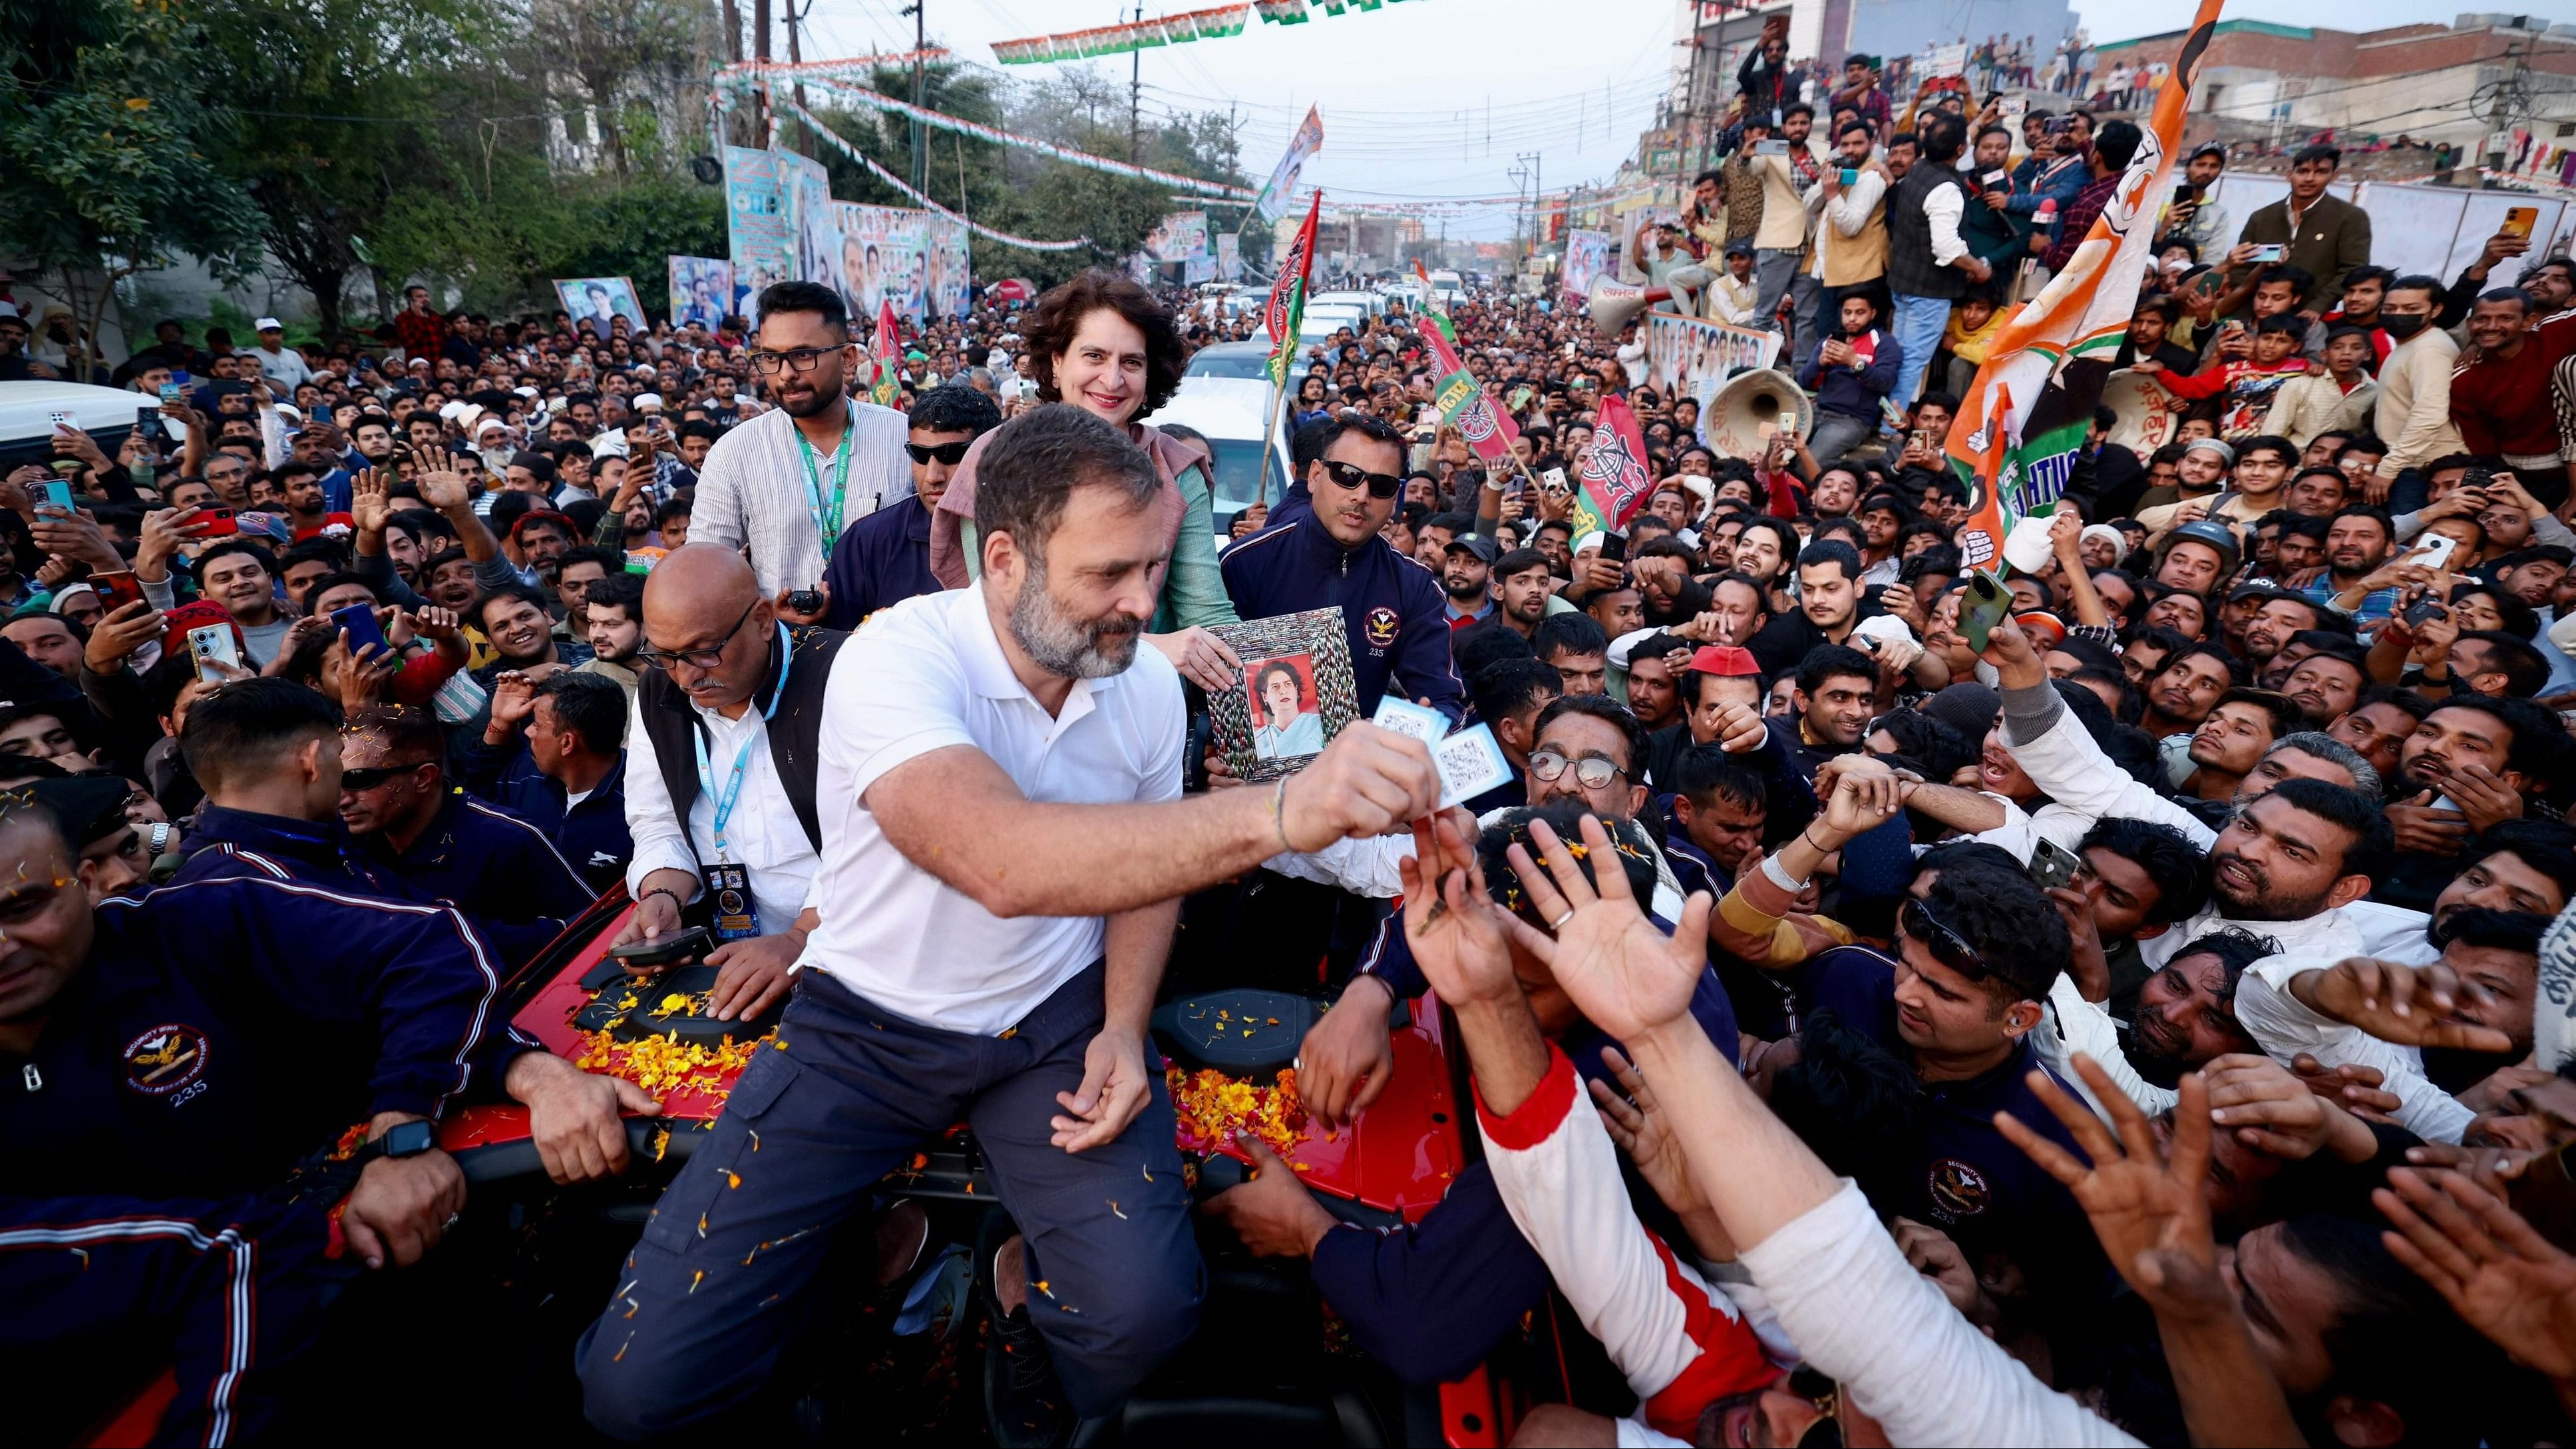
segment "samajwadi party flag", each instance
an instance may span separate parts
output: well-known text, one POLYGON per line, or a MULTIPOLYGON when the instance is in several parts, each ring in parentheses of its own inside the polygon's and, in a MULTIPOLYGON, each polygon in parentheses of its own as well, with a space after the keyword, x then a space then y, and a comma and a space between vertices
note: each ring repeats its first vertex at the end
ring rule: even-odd
POLYGON ((900 393, 899 375, 902 356, 896 316, 890 300, 882 301, 871 350, 877 363, 876 375, 871 391, 871 401, 893 407, 900 393))
POLYGON ((1481 460, 1491 461, 1506 457, 1520 432, 1508 413, 1496 405, 1479 380, 1467 371, 1455 347, 1446 316, 1430 313, 1422 334, 1441 376, 1434 389, 1434 403, 1440 410, 1443 421, 1458 428, 1461 436, 1481 460))
POLYGON ((1620 531, 1645 503, 1653 487, 1640 425, 1624 399, 1605 395, 1596 409, 1597 426, 1590 445, 1580 460, 1577 498, 1569 522, 1577 539, 1591 531, 1620 531))
POLYGON ((1320 209, 1320 189, 1310 205, 1310 212, 1281 265, 1264 310, 1264 325, 1273 342, 1267 371, 1274 386, 1282 388, 1295 353, 1297 333, 1302 319, 1320 209))
POLYGON ((1304 164, 1320 150, 1323 134, 1319 111, 1311 105, 1309 112, 1292 137, 1286 150, 1255 202, 1255 208, 1266 222, 1275 222, 1284 211, 1295 188, 1304 164))
POLYGON ((2220 14, 2221 0, 2202 0, 2169 82, 2158 92, 2152 118, 2112 197, 2062 271, 1998 333, 1949 433, 1945 450, 1969 483, 1975 506, 1955 540, 1969 567, 1986 567, 1998 558, 2002 539, 2016 517, 2048 509, 2062 493, 2116 352, 2125 339, 2163 200, 2167 196, 2191 91, 2220 14))

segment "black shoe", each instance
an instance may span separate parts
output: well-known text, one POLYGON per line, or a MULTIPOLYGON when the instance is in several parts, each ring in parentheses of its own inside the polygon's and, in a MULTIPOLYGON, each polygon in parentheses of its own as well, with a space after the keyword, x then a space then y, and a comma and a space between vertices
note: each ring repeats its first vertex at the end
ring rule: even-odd
MULTIPOLYGON (((1032 1311, 1046 1300, 1033 1283, 1026 1304, 1017 1312, 1005 1312, 994 1286, 994 1278, 985 1277, 985 1296, 991 1324, 986 1346, 984 1395, 988 1425, 998 1449, 1054 1449, 1069 1442, 1076 1421, 1045 1345, 1032 1320, 1032 1311)), ((1008 1231, 1005 1219, 1003 1230, 987 1235, 1002 1237, 1003 1244, 987 1243, 979 1267, 993 1275, 998 1252, 1023 1250, 1008 1231)))

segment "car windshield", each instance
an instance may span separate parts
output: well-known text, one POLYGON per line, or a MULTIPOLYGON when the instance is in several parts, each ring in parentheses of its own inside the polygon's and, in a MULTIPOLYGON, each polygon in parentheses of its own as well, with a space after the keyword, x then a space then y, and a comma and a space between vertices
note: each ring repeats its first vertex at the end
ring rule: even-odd
POLYGON ((1267 376, 1267 356, 1265 351, 1222 352, 1215 349, 1204 349, 1192 358, 1185 372, 1185 376, 1236 379, 1259 379, 1267 376))
MULTIPOLYGON (((1255 494, 1255 473, 1262 450, 1258 443, 1249 439, 1219 440, 1210 438, 1209 445, 1214 454, 1216 487, 1212 510, 1221 520, 1249 506, 1255 494)), ((1285 490, 1285 469, 1275 449, 1270 452, 1267 499, 1275 507, 1285 490)))

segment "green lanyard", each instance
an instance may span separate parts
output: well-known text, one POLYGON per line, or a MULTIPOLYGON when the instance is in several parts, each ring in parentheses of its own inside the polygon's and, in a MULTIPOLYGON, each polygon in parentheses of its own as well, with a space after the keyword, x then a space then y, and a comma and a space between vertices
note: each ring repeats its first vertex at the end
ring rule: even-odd
POLYGON ((849 408, 844 433, 835 457, 835 486, 827 508, 824 500, 813 451, 800 430, 795 430, 804 469, 809 513, 818 531, 822 555, 828 562, 842 525, 847 488, 848 461, 856 424, 855 408, 849 408))

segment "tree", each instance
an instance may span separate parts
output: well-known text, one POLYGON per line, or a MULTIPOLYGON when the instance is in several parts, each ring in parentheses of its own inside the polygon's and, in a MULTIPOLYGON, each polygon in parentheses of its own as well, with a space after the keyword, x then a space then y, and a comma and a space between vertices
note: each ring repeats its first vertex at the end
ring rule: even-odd
POLYGON ((219 277, 236 278, 256 269, 260 215, 244 189, 209 159, 237 130, 236 116, 207 99, 215 87, 193 57, 207 42, 205 31, 173 6, 92 0, 0 0, 0 132, 0 250, 24 258, 55 279, 74 306, 76 324, 95 347, 115 285, 182 252, 201 258, 219 277))

